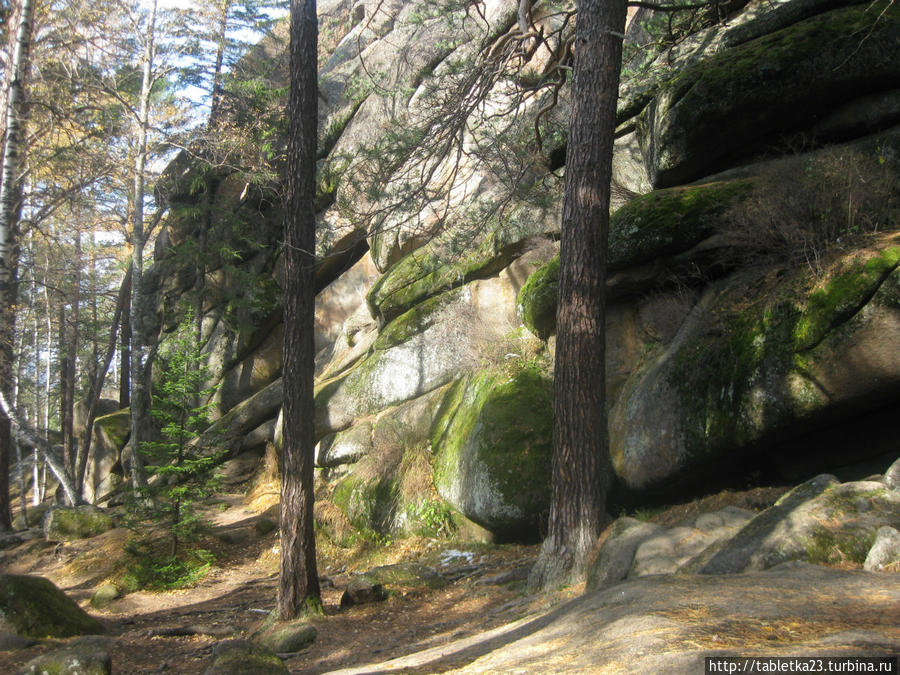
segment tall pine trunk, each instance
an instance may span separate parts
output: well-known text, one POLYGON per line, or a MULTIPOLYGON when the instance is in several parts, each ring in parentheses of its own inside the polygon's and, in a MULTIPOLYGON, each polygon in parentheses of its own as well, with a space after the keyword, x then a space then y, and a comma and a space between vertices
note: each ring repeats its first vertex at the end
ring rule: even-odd
POLYGON ((577 579, 583 574, 585 559, 595 543, 606 515, 605 503, 612 476, 610 460, 605 393, 605 293, 611 169, 617 96, 626 8, 624 0, 578 0, 574 58, 573 100, 567 149, 564 199, 562 213, 556 355, 555 359, 554 448, 552 467, 552 495, 547 537, 528 581, 532 588, 551 587, 577 579))
POLYGON ((287 204, 284 231, 285 284, 284 295, 284 409, 283 413, 284 435, 281 463, 281 560, 277 612, 282 621, 292 620, 307 611, 321 611, 313 521, 313 479, 315 437, 313 386, 314 364, 314 283, 315 237, 314 192, 317 126, 317 21, 315 0, 291 0, 290 76, 287 204))

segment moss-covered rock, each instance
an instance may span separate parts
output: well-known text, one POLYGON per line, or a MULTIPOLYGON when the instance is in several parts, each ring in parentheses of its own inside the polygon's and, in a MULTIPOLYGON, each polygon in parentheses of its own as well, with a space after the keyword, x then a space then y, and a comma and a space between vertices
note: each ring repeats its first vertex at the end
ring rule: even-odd
POLYGON ((112 662, 110 652, 110 639, 91 636, 79 638, 67 644, 54 649, 27 662, 20 672, 23 675, 112 675, 112 662))
POLYGON ((850 99, 893 87, 900 75, 900 12, 884 0, 874 5, 857 5, 817 15, 717 54, 687 68, 667 83, 640 117, 639 132, 653 185, 663 187, 693 180, 738 157, 755 151, 781 133, 795 131, 850 99))
POLYGON ((101 502, 116 490, 121 484, 124 478, 124 472, 122 462, 122 451, 126 447, 130 432, 130 409, 126 408, 99 417, 95 420, 94 431, 89 460, 87 464, 83 493, 84 498, 91 503, 101 502))
POLYGON ((382 467, 384 473, 373 473, 369 470, 361 469, 342 478, 335 484, 332 501, 347 517, 350 522, 357 530, 382 534, 394 532, 397 528, 399 514, 404 510, 400 500, 398 482, 391 467, 382 467))
POLYGON ((245 640, 228 640, 218 643, 213 651, 212 662, 209 668, 205 671, 205 675, 288 675, 289 671, 279 657, 270 648, 245 640))
POLYGON ((341 597, 340 605, 343 608, 378 602, 386 600, 389 595, 382 584, 375 581, 367 575, 363 575, 354 578, 350 581, 341 597))
POLYGON ((488 226, 459 224, 404 257, 390 267, 368 293, 367 300, 372 315, 385 321, 390 321, 425 300, 446 291, 463 285, 474 279, 485 278, 497 273, 525 251, 533 236, 558 229, 558 222, 553 209, 525 202, 517 204, 501 222, 488 226))
POLYGON ((317 637, 317 628, 304 618, 300 620, 286 623, 275 623, 259 637, 259 643, 276 654, 297 652, 311 645, 317 637))
POLYGON ((884 285, 886 290, 897 285, 883 283, 893 274, 900 264, 900 246, 889 248, 831 279, 823 288, 817 290, 810 295, 805 309, 794 330, 795 350, 804 350, 813 348, 833 329, 858 312, 884 285))
POLYGON ((694 186, 678 187, 658 190, 636 198, 613 214, 610 221, 608 262, 610 270, 617 270, 687 250, 715 232, 721 224, 722 214, 748 196, 752 189, 752 181, 742 180, 713 182, 694 186))
POLYGON ((0 574, 0 632, 9 632, 25 637, 35 638, 56 637, 61 638, 87 634, 101 634, 105 632, 103 626, 95 619, 87 614, 73 601, 48 580, 42 577, 0 574))
POLYGON ((658 354, 630 379, 612 411, 610 420, 612 457, 616 470, 632 488, 656 484, 688 468, 770 437, 800 422, 819 426, 828 422, 826 410, 850 406, 877 406, 900 389, 899 311, 882 303, 881 286, 893 284, 899 272, 896 247, 874 254, 850 255, 839 271, 818 284, 808 269, 783 278, 738 282, 708 293, 667 350, 658 354))
POLYGON ((422 589, 437 589, 446 586, 446 580, 432 568, 417 562, 403 562, 395 564, 376 567, 367 571, 366 576, 381 584, 389 591, 406 591, 422 589))
POLYGON ((558 295, 559 260, 557 256, 549 262, 542 266, 531 275, 521 289, 517 298, 517 311, 524 325, 536 335, 542 339, 546 339, 555 331, 556 321, 556 311, 558 295))
POLYGON ((106 583, 98 587, 91 597, 90 603, 92 607, 99 609, 105 608, 122 595, 120 589, 114 584, 110 583, 106 583))
MULTIPOLYGON (((658 190, 636 198, 615 212, 610 219, 608 265, 610 271, 619 270, 686 251, 716 232, 722 223, 723 214, 735 207, 751 193, 753 183, 749 178, 658 190)), ((520 291, 517 300, 517 310, 522 321, 530 330, 544 340, 555 331, 559 268, 558 256, 531 275, 520 291)))
POLYGON ((754 517, 730 540, 724 544, 700 571, 707 574, 735 573, 768 568, 789 560, 799 560, 819 564, 848 564, 862 566, 880 528, 900 526, 900 495, 878 482, 859 481, 840 484, 832 476, 822 475, 808 481, 785 495, 773 506, 754 517))
POLYGON ((432 299, 396 318, 385 330, 370 353, 354 366, 335 379, 319 384, 316 390, 316 430, 319 437, 347 428, 357 419, 421 397, 438 389, 479 364, 485 347, 495 337, 488 332, 484 335, 472 329, 475 312, 463 288, 432 299))
POLYGON ((463 378, 451 391, 436 422, 431 444, 435 450, 435 485, 440 495, 471 520, 502 538, 536 538, 549 506, 550 462, 552 443, 552 388, 549 378, 533 363, 511 369, 494 368, 463 378))
POLYGON ((96 418, 95 423, 95 432, 104 444, 121 451, 126 444, 130 433, 130 409, 126 408, 96 418))
POLYGON ((93 537, 103 533, 115 527, 115 523, 111 515, 96 506, 85 505, 74 507, 59 507, 51 508, 44 517, 43 526, 44 536, 51 541, 71 541, 93 537))

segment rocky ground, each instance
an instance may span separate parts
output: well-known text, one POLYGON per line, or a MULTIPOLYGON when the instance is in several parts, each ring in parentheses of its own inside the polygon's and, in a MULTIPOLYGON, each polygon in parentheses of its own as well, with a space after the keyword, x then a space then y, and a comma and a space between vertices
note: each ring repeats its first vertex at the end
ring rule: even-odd
MULTIPOLYGON (((526 596, 521 592, 522 578, 537 552, 536 547, 471 545, 415 538, 368 550, 324 549, 319 556, 326 615, 317 621, 318 637, 312 646, 284 658, 291 673, 598 672, 701 672, 705 655, 900 654, 900 576, 890 572, 864 572, 847 563, 829 568, 791 562, 764 572, 721 576, 687 575, 645 577, 582 595, 583 586, 548 595, 526 596), (353 573, 413 558, 439 571, 447 585, 436 589, 410 583, 382 602, 341 609, 340 598, 353 573)), ((50 578, 106 625, 114 673, 204 673, 209 666, 214 647, 220 640, 252 634, 274 603, 277 574, 277 535, 254 536, 252 526, 260 517, 236 495, 216 517, 216 568, 193 588, 165 593, 138 592, 126 595, 101 612, 87 607, 96 585, 115 574, 126 532, 119 530, 71 544, 50 544, 38 538, 1 552, 5 572, 37 574, 50 578)), ((742 493, 727 492, 641 516, 666 526, 727 506, 760 509, 778 498, 783 489, 759 489, 742 493)), ((49 647, 46 643, 15 651, 0 651, 0 672, 13 672, 49 647)))

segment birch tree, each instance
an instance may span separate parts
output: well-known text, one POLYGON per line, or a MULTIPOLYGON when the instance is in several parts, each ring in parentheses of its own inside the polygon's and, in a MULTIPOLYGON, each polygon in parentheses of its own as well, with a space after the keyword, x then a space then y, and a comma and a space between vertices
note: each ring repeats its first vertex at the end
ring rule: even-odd
MULTIPOLYGON (((19 177, 22 155, 22 130, 25 116, 24 101, 34 13, 34 0, 22 0, 19 10, 19 19, 10 70, 10 78, 6 102, 5 124, 0 187, 0 389, 5 396, 12 392, 12 348, 16 274, 18 251, 17 235, 21 188, 19 177)), ((9 476, 11 448, 11 421, 0 412, 0 531, 12 529, 9 493, 9 476)))

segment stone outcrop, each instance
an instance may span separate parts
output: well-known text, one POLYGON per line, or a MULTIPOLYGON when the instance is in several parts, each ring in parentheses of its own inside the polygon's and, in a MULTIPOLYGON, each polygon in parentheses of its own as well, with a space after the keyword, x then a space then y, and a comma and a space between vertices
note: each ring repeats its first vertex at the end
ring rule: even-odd
POLYGON ((824 473, 801 484, 784 495, 773 505, 758 513, 732 507, 701 515, 669 528, 623 516, 613 524, 588 572, 587 589, 594 590, 609 587, 624 580, 657 574, 698 574, 718 575, 767 570, 789 562, 853 565, 876 571, 897 564, 897 528, 900 523, 900 492, 887 486, 882 478, 842 483, 824 473))
POLYGON ((40 638, 51 637, 62 638, 80 635, 102 634, 106 631, 99 622, 84 611, 50 581, 42 577, 0 574, 0 633, 10 633, 27 638, 40 638))
MULTIPOLYGON (((753 0, 729 3, 724 22, 708 16, 677 42, 660 48, 651 28, 661 18, 642 8, 629 26, 619 102, 609 246, 607 362, 610 443, 616 476, 632 499, 714 476, 727 485, 749 472, 792 481, 874 457, 880 472, 892 447, 891 410, 900 398, 900 242, 896 234, 898 156, 898 13, 893 3, 857 4, 840 0, 753 0)), ((417 531, 436 514, 477 523, 499 538, 536 538, 547 508, 559 220, 569 104, 567 85, 546 114, 550 90, 530 88, 553 78, 554 47, 564 43, 571 23, 537 5, 534 18, 548 39, 516 70, 502 54, 516 39, 516 2, 499 0, 474 13, 457 6, 430 12, 403 0, 377 6, 330 0, 320 7, 324 39, 320 75, 316 346, 316 431, 323 490, 355 527, 384 533, 417 531)), ((173 253, 180 244, 199 240, 202 224, 191 185, 208 180, 212 213, 207 235, 222 251, 205 269, 203 338, 216 392, 216 429, 232 452, 258 452, 267 441, 278 445, 281 365, 280 274, 281 207, 273 185, 225 167, 206 172, 185 156, 173 162, 164 181, 174 210, 157 245, 155 269, 148 276, 158 299, 158 333, 163 342, 175 323, 174 308, 197 288, 197 269, 173 253)), ((284 55, 273 39, 257 47, 239 68, 245 77, 261 77, 271 90, 284 81, 284 55)), ((718 537, 691 523, 699 543, 718 537)))
POLYGON ((71 541, 93 537, 113 529, 115 522, 111 515, 104 510, 92 505, 82 505, 73 507, 53 507, 46 512, 43 521, 43 529, 44 535, 48 541, 71 541))

